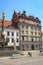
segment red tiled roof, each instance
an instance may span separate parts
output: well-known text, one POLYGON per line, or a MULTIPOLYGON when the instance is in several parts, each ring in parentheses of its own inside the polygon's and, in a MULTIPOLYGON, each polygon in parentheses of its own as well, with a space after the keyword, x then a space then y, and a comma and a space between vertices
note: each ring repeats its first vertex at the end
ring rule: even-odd
MULTIPOLYGON (((15 26, 13 26, 11 21, 9 21, 5 20, 4 23, 4 28, 16 29, 15 28, 15 26)), ((2 20, 0 20, 0 27, 2 27, 2 20)))
POLYGON ((24 15, 23 13, 19 14, 20 13, 15 13, 14 15, 13 13, 13 18, 11 19, 15 20, 19 17, 24 19, 33 20, 31 21, 36 21, 36 23, 39 22, 37 23, 41 23, 38 17, 34 18, 36 17, 29 15, 31 16, 24 15))
POLYGON ((33 22, 34 24, 32 25, 36 25, 41 26, 41 21, 39 20, 40 19, 36 17, 36 18, 32 16, 26 16, 28 15, 24 16, 26 15, 23 16, 22 14, 15 13, 17 14, 13 14, 13 16, 12 20, 15 24, 15 22, 19 23, 24 22, 24 23, 28 23, 30 21, 23 21, 23 19, 26 20, 34 21, 33 22), (22 20, 21 22, 20 19, 22 19, 22 20))

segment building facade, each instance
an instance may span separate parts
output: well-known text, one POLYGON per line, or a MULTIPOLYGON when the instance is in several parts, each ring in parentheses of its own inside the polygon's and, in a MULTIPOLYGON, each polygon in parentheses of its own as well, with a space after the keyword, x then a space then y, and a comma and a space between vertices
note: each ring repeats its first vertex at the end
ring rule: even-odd
MULTIPOLYGON (((4 34, 5 36, 4 37, 5 37, 5 40, 7 38, 7 44, 6 45, 7 47, 9 47, 9 48, 12 47, 14 49, 15 45, 17 49, 19 47, 19 30, 17 28, 15 29, 15 27, 13 26, 11 21, 4 21, 4 34)), ((1 24, 2 23, 0 19, 0 32, 2 29, 1 27, 2 27, 2 24, 1 24)), ((1 34, 1 33, 0 33, 1 34)), ((0 36, 1 36, 1 35, 0 36)))
POLYGON ((26 16, 23 12, 22 14, 14 12, 12 19, 12 21, 19 29, 20 43, 19 42, 20 46, 20 49, 23 50, 27 51, 30 50, 39 50, 41 43, 41 23, 39 19, 37 17, 35 18, 32 16, 26 16))

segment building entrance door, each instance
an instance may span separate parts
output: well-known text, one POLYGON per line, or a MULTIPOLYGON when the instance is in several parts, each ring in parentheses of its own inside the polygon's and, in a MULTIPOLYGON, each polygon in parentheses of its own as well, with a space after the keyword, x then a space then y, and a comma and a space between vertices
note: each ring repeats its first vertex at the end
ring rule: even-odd
POLYGON ((31 45, 31 49, 34 50, 34 45, 31 45))

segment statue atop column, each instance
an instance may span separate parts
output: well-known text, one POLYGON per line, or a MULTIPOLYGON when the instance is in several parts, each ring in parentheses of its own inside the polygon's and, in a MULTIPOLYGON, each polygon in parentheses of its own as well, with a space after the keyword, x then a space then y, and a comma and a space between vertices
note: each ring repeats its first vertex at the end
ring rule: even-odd
POLYGON ((0 44, 2 51, 4 48, 5 42, 5 38, 4 35, 5 37, 4 32, 4 23, 5 15, 3 11, 2 16, 2 26, 1 35, 0 40, 0 44))
POLYGON ((2 26, 1 37, 4 38, 4 25, 5 13, 3 11, 2 16, 2 26))

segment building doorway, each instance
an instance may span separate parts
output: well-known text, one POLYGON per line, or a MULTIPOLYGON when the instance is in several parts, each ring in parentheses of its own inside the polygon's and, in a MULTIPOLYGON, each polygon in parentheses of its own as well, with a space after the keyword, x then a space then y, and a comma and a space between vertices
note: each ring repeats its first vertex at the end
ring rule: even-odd
POLYGON ((34 50, 34 45, 31 45, 31 49, 34 50))

